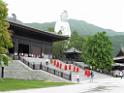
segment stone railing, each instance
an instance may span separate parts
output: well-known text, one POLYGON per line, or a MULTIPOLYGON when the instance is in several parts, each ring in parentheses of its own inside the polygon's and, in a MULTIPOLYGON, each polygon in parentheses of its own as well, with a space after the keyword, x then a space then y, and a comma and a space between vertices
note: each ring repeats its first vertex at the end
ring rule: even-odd
POLYGON ((54 69, 56 68, 51 67, 48 65, 46 65, 42 64, 42 62, 39 64, 35 64, 35 62, 32 63, 28 61, 21 57, 19 57, 19 61, 20 60, 29 67, 34 70, 43 70, 44 71, 52 74, 60 77, 64 79, 70 80, 70 82, 72 78, 71 75, 72 77, 71 72, 65 72, 60 70, 54 69))

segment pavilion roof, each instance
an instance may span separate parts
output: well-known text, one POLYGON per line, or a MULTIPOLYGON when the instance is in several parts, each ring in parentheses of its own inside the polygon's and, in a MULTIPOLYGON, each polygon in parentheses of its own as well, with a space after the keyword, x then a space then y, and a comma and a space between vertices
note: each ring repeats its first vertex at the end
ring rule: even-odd
POLYGON ((78 54, 83 53, 77 49, 73 47, 69 49, 64 52, 65 53, 80 53, 78 54))
POLYGON ((121 46, 119 53, 118 52, 117 57, 122 56, 124 56, 124 48, 122 47, 121 46))
POLYGON ((118 57, 114 57, 113 60, 119 60, 124 59, 124 56, 120 56, 118 57))
POLYGON ((116 63, 112 64, 112 66, 124 66, 124 64, 120 63, 116 63))

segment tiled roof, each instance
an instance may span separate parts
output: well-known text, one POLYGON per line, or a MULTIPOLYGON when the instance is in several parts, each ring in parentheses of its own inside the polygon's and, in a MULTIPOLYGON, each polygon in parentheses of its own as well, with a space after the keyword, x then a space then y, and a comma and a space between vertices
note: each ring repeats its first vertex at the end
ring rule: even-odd
POLYGON ((124 66, 124 64, 120 63, 116 63, 112 64, 112 66, 124 66))
POLYGON ((120 56, 118 57, 114 57, 113 60, 115 60, 124 59, 124 56, 120 56))
POLYGON ((9 25, 12 25, 19 28, 26 29, 25 31, 28 30, 32 32, 33 30, 33 32, 45 35, 49 36, 53 38, 54 38, 55 41, 64 40, 66 40, 70 37, 61 35, 55 33, 47 32, 49 31, 44 31, 31 27, 27 26, 21 22, 9 20, 7 21, 11 24, 9 25))

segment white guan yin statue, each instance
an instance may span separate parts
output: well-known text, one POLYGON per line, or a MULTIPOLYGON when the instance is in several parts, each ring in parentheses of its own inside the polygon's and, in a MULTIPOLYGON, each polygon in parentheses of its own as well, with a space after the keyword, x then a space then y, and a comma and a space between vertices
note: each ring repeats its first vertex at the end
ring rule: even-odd
POLYGON ((62 33, 60 34, 65 35, 71 37, 71 31, 70 26, 68 22, 68 15, 67 11, 64 10, 61 14, 60 16, 60 20, 56 22, 55 27, 55 29, 54 29, 56 33, 62 33))

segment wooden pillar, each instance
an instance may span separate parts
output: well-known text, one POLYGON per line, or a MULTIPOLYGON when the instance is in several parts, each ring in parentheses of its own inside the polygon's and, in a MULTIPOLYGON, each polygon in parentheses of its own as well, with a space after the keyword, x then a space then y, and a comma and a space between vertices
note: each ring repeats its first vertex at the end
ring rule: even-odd
POLYGON ((14 47, 15 45, 14 49, 14 53, 17 53, 18 55, 18 51, 19 45, 18 46, 18 42, 17 38, 14 42, 14 47))
POLYGON ((33 43, 29 42, 29 55, 31 58, 32 54, 32 44, 33 43))

